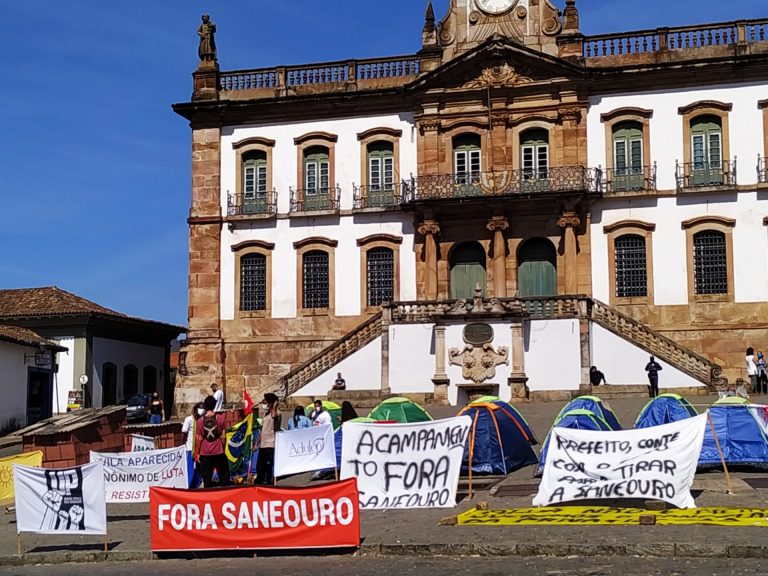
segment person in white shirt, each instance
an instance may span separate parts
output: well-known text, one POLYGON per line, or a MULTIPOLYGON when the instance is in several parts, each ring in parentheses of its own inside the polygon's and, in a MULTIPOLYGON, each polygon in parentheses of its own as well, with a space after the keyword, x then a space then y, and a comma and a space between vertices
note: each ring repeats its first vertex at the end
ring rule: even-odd
POLYGON ((757 376, 758 372, 757 367, 755 360, 754 350, 751 346, 746 349, 745 361, 746 361, 747 374, 749 378, 751 391, 755 391, 757 388, 757 376))
POLYGON ((214 407, 214 412, 220 412, 223 410, 224 396, 223 391, 219 390, 217 384, 213 383, 211 386, 212 394, 216 402, 215 409, 214 407))
POLYGON ((314 409, 312 415, 313 426, 321 426, 332 425, 332 418, 329 412, 328 412, 323 408, 322 401, 316 400, 314 403, 314 409))
POLYGON ((185 444, 186 448, 189 488, 196 488, 200 485, 199 472, 197 469, 195 458, 195 445, 196 431, 195 427, 197 421, 204 413, 202 403, 198 403, 193 406, 191 414, 186 417, 182 426, 182 432, 185 436, 185 444))

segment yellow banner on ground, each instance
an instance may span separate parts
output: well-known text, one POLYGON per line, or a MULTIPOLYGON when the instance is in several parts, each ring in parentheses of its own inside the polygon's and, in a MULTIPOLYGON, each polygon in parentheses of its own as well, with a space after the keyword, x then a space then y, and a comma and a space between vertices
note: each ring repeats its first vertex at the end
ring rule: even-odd
POLYGON ((479 510, 473 509, 458 515, 458 525, 486 525, 499 526, 522 525, 640 525, 640 515, 655 515, 657 525, 706 525, 729 526, 757 526, 768 527, 768 509, 758 508, 711 508, 675 509, 655 511, 635 508, 583 507, 574 506, 494 510, 479 510))
POLYGON ((42 463, 43 455, 42 451, 35 451, 24 453, 9 457, 4 458, 0 458, 0 502, 3 502, 14 499, 14 488, 13 465, 17 464, 32 467, 41 467, 42 463))

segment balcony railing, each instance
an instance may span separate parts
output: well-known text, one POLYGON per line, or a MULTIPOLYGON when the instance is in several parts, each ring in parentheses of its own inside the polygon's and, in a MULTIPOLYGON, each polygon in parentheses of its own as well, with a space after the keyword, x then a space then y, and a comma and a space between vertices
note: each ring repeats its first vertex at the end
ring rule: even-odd
POLYGON ((251 194, 228 194, 228 208, 227 215, 232 216, 259 215, 275 215, 277 212, 277 192, 273 190, 261 193, 251 194))
POLYGON ((586 58, 596 58, 653 53, 669 50, 679 50, 751 44, 768 41, 768 19, 758 19, 724 23, 716 23, 705 25, 668 28, 591 36, 584 39, 583 54, 586 58))
POLYGON ((766 162, 766 158, 759 155, 758 156, 757 173, 758 179, 758 183, 768 183, 768 162, 766 162))
POLYGON ((604 185, 606 194, 615 194, 641 192, 651 192, 656 190, 656 163, 651 166, 647 166, 635 168, 607 169, 604 176, 604 185))
POLYGON ((432 175, 413 177, 403 182, 403 202, 445 199, 457 199, 477 197, 522 195, 533 194, 577 192, 602 192, 603 188, 601 168, 571 167, 556 167, 540 170, 508 170, 460 174, 432 175))
POLYGON ((340 189, 337 185, 336 187, 322 188, 299 189, 290 191, 290 212, 306 212, 339 211, 340 195, 340 189))
POLYGON ((678 191, 690 190, 700 188, 726 188, 736 186, 736 158, 732 162, 726 160, 719 162, 704 162, 676 163, 676 178, 678 191))
POLYGON ((354 209, 379 208, 395 208, 399 207, 400 203, 401 183, 394 183, 389 185, 383 185, 353 186, 354 192, 354 209))

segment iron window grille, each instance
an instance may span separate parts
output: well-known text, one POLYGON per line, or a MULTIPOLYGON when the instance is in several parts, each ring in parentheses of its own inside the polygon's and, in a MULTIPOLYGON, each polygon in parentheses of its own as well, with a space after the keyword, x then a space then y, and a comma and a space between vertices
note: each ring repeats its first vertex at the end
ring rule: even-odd
POLYGON ((646 244, 644 236, 630 234, 621 236, 615 239, 614 247, 615 257, 616 293, 617 297, 647 297, 647 277, 646 244))
POLYGON ((329 308, 329 260, 327 252, 317 250, 308 252, 303 255, 303 308, 308 309, 329 308))
POLYGON ((394 299, 394 251, 388 248, 373 248, 367 251, 367 306, 378 306, 385 302, 392 302, 394 299))
POLYGON ((695 282, 695 294, 699 295, 716 294, 724 294, 728 293, 726 239, 722 232, 710 230, 695 233, 693 237, 695 282))
POLYGON ((241 257, 240 262, 240 311, 254 311, 266 309, 266 256, 259 254, 248 254, 241 257))

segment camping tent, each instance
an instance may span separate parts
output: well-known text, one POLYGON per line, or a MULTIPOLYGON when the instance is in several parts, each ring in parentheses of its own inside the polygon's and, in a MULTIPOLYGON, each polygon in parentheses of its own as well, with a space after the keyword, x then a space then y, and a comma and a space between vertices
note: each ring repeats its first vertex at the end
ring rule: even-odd
POLYGON ((621 430, 622 428, 617 417, 610 407, 598 397, 594 396, 579 396, 567 404, 560 412, 555 420, 555 424, 567 413, 579 409, 584 409, 594 413, 604 420, 610 427, 611 430, 621 430))
MULTIPOLYGON (((612 431, 611 426, 600 416, 586 409, 575 409, 563 414, 559 414, 552 428, 566 428, 584 430, 607 431, 612 431)), ((539 463, 534 476, 541 476, 543 472, 546 459, 548 444, 551 437, 551 428, 542 446, 539 459, 539 463)))
MULTIPOLYGON (((343 438, 343 424, 334 433, 334 442, 337 468, 340 470, 341 466, 342 444, 343 438)), ((332 467, 331 469, 318 470, 312 473, 311 479, 314 480, 334 478, 334 471, 332 467)), ((348 422, 375 422, 377 421, 366 417, 360 417, 349 420, 348 422)))
POLYGON ((635 428, 640 429, 669 423, 696 416, 697 412, 693 406, 683 397, 672 393, 665 393, 649 401, 640 413, 635 423, 635 428))
POLYGON ((407 423, 431 421, 432 417, 427 413, 425 409, 409 399, 400 397, 395 397, 384 400, 369 413, 368 417, 380 421, 394 421, 400 423, 407 423))
POLYGON ((538 441, 533 431, 521 413, 511 404, 502 400, 496 396, 484 396, 470 403, 470 405, 477 404, 491 403, 503 408, 505 410, 511 412, 517 422, 523 429, 523 430, 528 437, 531 445, 537 445, 538 441))
POLYGON ((506 475, 513 471, 537 462, 536 455, 531 445, 530 438, 521 424, 517 412, 508 410, 505 406, 495 403, 483 403, 473 402, 460 411, 459 415, 471 416, 472 420, 468 441, 465 445, 461 469, 463 474, 469 471, 470 459, 473 473, 506 475))
MULTIPOLYGON (((322 400, 322 403, 324 410, 328 411, 331 416, 334 430, 338 429, 341 424, 341 406, 334 402, 327 400, 322 400)), ((308 405, 305 411, 308 418, 314 408, 314 403, 308 405)))
POLYGON ((758 420, 753 410, 762 410, 761 407, 751 407, 746 399, 735 397, 726 397, 714 403, 709 412, 711 423, 707 425, 698 465, 699 469, 717 467, 721 466, 721 460, 712 430, 713 425, 726 463, 730 465, 743 465, 768 470, 768 440, 765 429, 758 420))

